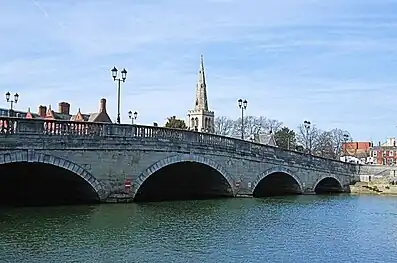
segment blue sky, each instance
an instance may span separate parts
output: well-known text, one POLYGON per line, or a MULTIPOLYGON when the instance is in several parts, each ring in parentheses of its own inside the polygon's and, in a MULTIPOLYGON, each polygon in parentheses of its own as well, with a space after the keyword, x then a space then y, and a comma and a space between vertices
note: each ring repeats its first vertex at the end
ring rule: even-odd
MULTIPOLYGON (((265 116, 283 121, 288 127, 295 128, 306 119, 323 129, 339 128, 349 130, 354 139, 381 141, 397 134, 397 0, 266 0, 190 0, 141 0, 107 1, 103 0, 69 1, 35 0, 0 1, 0 87, 3 92, 19 92, 21 101, 15 106, 24 111, 30 106, 35 112, 40 104, 56 107, 59 100, 72 103, 72 114, 81 108, 82 112, 97 112, 100 98, 107 97, 108 111, 115 120, 117 104, 116 87, 108 71, 114 66, 128 69, 127 81, 122 87, 122 121, 128 122, 127 111, 139 111, 138 123, 149 124, 155 121, 163 125, 167 116, 175 115, 183 119, 193 106, 200 53, 204 54, 210 107, 218 116, 239 117, 237 98, 248 99, 247 114, 265 116)), ((0 107, 8 107, 4 100, 0 100, 0 107)))

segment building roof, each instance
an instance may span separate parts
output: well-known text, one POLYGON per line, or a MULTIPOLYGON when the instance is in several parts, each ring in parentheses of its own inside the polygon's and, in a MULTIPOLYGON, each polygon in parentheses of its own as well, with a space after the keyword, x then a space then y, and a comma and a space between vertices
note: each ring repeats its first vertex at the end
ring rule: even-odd
MULTIPOLYGON (((13 111, 16 115, 14 116, 25 117, 26 117, 27 112, 17 110, 13 110, 13 111)), ((10 111, 9 109, 1 108, 0 109, 0 116, 9 116, 9 111, 10 111)))
POLYGON ((85 121, 89 121, 90 117, 93 114, 83 114, 80 112, 80 108, 78 112, 78 113, 74 115, 71 115, 70 120, 71 121, 79 121, 78 115, 79 116, 81 116, 82 120, 85 121))
POLYGON ((276 141, 273 134, 269 133, 271 134, 253 134, 255 135, 251 136, 251 140, 255 142, 267 145, 273 146, 277 146, 276 141))
MULTIPOLYGON (((100 110, 96 113, 82 114, 79 109, 78 113, 74 115, 57 112, 51 109, 51 104, 48 108, 44 107, 46 110, 46 115, 44 118, 50 119, 54 118, 56 120, 75 121, 96 122, 100 122, 111 123, 112 121, 106 111, 106 100, 102 98, 100 102, 100 110)), ((25 118, 41 118, 40 114, 31 112, 29 107, 28 112, 14 110, 15 116, 25 118)), ((9 109, 0 108, 0 116, 9 116, 9 109)))
POLYGON ((381 145, 383 146, 375 146, 371 147, 371 150, 379 151, 390 150, 396 150, 397 148, 397 146, 385 146, 381 145))
POLYGON ((55 119, 60 120, 70 120, 71 116, 70 114, 64 114, 53 111, 53 115, 55 119))
POLYGON ((97 118, 100 113, 91 113, 87 115, 88 118, 88 122, 94 122, 97 118))

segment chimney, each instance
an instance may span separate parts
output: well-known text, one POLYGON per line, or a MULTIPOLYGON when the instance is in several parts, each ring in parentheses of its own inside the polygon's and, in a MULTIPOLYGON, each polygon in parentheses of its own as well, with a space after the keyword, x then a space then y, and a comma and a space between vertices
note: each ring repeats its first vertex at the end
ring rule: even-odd
POLYGON ((103 97, 100 101, 100 111, 98 112, 105 112, 106 114, 106 99, 104 98, 103 97))
POLYGON ((58 112, 62 114, 70 115, 70 104, 66 102, 60 102, 58 105, 58 112))
POLYGON ((42 105, 40 105, 39 108, 38 113, 40 117, 41 118, 45 118, 47 114, 47 107, 42 105))

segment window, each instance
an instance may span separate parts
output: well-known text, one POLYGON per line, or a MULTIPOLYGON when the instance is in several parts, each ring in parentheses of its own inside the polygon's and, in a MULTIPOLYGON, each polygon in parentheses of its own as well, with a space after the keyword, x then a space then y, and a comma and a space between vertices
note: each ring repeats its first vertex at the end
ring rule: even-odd
POLYGON ((373 156, 376 157, 377 157, 377 151, 373 151, 373 156))
POLYGON ((383 156, 386 156, 387 155, 387 151, 383 151, 383 156))
POLYGON ((195 120, 195 130, 198 131, 199 121, 198 117, 196 117, 195 120))
POLYGON ((389 152, 389 156, 392 156, 390 157, 394 156, 394 153, 391 149, 389 152))

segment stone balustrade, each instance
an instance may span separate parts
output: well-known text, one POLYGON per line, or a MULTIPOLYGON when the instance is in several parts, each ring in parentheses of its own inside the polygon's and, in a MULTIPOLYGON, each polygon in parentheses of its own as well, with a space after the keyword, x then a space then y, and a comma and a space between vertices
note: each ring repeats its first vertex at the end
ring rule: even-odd
POLYGON ((220 148, 231 149, 243 155, 251 155, 276 158, 280 156, 288 156, 288 160, 294 160, 295 163, 304 162, 308 165, 311 163, 318 165, 328 165, 331 170, 350 169, 355 172, 357 165, 305 154, 297 152, 234 138, 212 134, 199 132, 161 127, 138 125, 103 123, 81 122, 55 120, 37 119, 31 119, 7 117, 0 117, 0 136, 29 135, 61 136, 98 137, 109 138, 109 137, 154 139, 159 140, 220 148))

